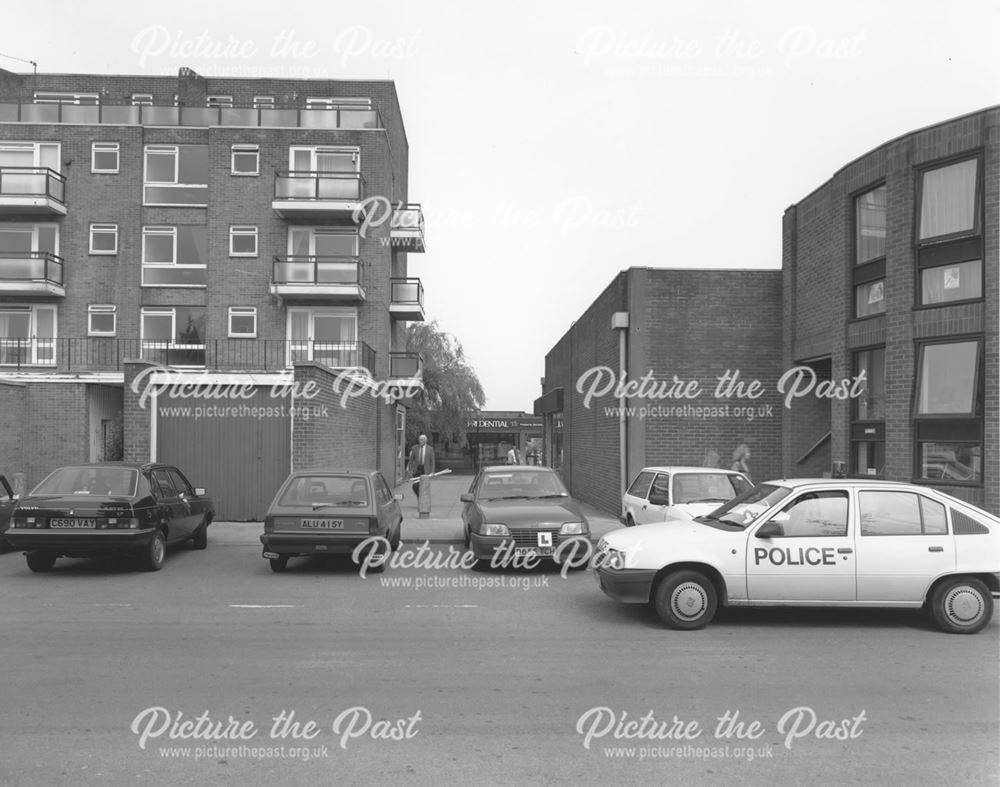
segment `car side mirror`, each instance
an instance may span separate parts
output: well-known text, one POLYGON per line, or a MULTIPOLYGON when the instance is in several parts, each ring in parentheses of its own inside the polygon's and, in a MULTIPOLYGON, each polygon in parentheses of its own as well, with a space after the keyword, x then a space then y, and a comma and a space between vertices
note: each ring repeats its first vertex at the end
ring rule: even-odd
POLYGON ((756 537, 761 538, 765 538, 780 537, 784 535, 783 527, 778 521, 771 520, 762 525, 756 532, 756 537))
POLYGON ((394 495, 393 498, 396 501, 403 501, 404 497, 404 495, 400 493, 394 495))
POLYGON ((470 493, 463 493, 460 497, 460 501, 464 503, 473 503, 475 500, 474 495, 470 493))
POLYGON ((194 487, 194 494, 197 496, 205 496, 206 492, 205 488, 198 487, 194 487))
POLYGON ((664 506, 669 505, 669 496, 658 493, 651 493, 649 497, 649 504, 654 505, 664 506))

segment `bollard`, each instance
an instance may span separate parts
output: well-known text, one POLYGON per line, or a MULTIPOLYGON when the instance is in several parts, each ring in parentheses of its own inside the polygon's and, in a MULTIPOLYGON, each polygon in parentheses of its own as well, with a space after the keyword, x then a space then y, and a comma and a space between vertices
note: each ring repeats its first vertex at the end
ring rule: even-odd
POLYGON ((419 477, 419 483, 418 512, 418 517, 422 519, 430 517, 431 507, 431 475, 426 474, 419 477))

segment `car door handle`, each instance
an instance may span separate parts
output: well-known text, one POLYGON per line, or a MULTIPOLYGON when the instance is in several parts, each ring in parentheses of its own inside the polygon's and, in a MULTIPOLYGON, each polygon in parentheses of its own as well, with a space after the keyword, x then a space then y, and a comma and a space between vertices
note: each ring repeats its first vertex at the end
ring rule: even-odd
POLYGON ((839 554, 851 554, 853 551, 853 549, 848 547, 842 547, 837 550, 839 554))
POLYGON ((942 546, 931 546, 927 548, 929 552, 944 552, 944 547, 942 546))

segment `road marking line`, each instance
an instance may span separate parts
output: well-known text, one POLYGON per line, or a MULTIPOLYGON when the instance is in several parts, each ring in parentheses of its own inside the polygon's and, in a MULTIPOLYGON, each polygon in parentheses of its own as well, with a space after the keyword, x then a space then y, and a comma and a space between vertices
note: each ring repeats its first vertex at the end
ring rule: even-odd
POLYGON ((403 606, 406 608, 478 608, 480 605, 468 604, 408 604, 403 606))
POLYGON ((265 604, 229 604, 229 608, 254 609, 292 608, 300 608, 304 605, 280 604, 273 604, 269 605, 265 604))
POLYGON ((102 607, 130 607, 133 605, 130 603, 95 603, 95 606, 102 607))

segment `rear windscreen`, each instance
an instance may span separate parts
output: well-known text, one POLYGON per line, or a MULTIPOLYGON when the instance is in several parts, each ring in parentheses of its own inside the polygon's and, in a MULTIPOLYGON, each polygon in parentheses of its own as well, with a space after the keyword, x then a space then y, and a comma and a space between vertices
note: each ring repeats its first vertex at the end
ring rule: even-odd
POLYGON ((366 478, 346 476, 302 476, 292 480, 281 495, 278 504, 282 506, 310 506, 319 505, 342 506, 367 506, 369 502, 368 484, 366 478))

